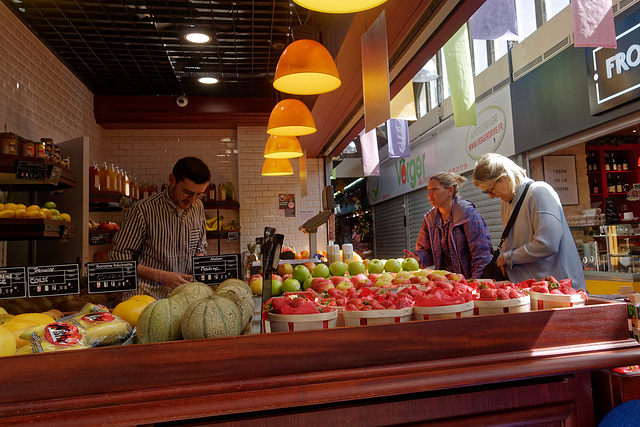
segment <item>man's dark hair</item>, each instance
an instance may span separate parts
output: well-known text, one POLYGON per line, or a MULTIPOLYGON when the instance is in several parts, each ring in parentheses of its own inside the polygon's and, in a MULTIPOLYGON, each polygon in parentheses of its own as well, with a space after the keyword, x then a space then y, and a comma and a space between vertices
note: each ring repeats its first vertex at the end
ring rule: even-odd
POLYGON ((172 173, 178 183, 187 178, 197 184, 203 184, 210 181, 211 175, 209 168, 203 161, 196 157, 184 157, 177 161, 173 168, 172 173))

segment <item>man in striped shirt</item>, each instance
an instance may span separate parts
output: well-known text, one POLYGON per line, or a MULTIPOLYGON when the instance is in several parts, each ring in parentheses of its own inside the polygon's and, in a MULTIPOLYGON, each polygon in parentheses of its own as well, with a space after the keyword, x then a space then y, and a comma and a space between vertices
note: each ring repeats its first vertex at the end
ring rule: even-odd
MULTIPOLYGON (((193 256, 205 254, 207 246, 204 207, 200 200, 203 196, 211 177, 209 169, 206 164, 196 157, 186 157, 178 160, 169 176, 169 186, 165 191, 136 202, 126 214, 120 229, 113 238, 113 249, 109 253, 109 259, 114 261, 137 260, 138 286, 137 294, 147 294, 157 299, 167 297, 172 289, 183 283, 192 282, 192 269, 191 260, 193 256)), ((134 293, 125 293, 124 300, 134 293)))

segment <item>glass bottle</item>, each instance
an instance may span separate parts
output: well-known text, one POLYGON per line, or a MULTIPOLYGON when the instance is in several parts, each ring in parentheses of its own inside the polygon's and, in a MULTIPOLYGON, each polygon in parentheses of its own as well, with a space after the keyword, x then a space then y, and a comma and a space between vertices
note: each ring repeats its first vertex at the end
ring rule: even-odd
POLYGON ((221 181, 218 187, 218 200, 223 201, 227 200, 226 199, 226 187, 223 181, 221 181))
POLYGON ((140 194, 140 198, 143 199, 149 196, 149 185, 147 181, 142 181, 141 185, 140 183, 140 188, 139 190, 140 194))
POLYGON ((611 153, 611 169, 612 171, 616 171, 617 170, 617 166, 616 159, 614 153, 611 153))
POLYGON ((610 171, 611 170, 611 166, 609 153, 605 153, 605 169, 606 171, 610 171))
POLYGON ((100 174, 99 169, 96 163, 97 162, 92 162, 89 169, 89 177, 90 189, 95 190, 100 190, 100 174))
POLYGON ((100 176, 100 190, 103 191, 108 191, 109 170, 106 162, 104 162, 99 172, 100 176))
POLYGON ((216 200, 216 186, 214 182, 210 182, 208 188, 208 196, 209 200, 214 201, 216 200))
POLYGON ((599 194, 599 189, 597 181, 597 180, 594 176, 592 183, 592 192, 595 194, 599 194))
POLYGON ((152 182, 149 186, 149 196, 153 195, 158 193, 158 186, 154 183, 156 182, 152 182))
POLYGON ((592 153, 593 157, 593 161, 592 170, 594 171, 598 171, 599 169, 599 163, 600 159, 599 157, 599 153, 595 152, 592 153))
POLYGON ((112 163, 109 167, 109 181, 107 182, 108 190, 109 191, 117 191, 117 182, 116 184, 117 177, 117 173, 114 165, 112 163))
POLYGON ((622 161, 622 170, 628 170, 628 165, 627 161, 626 156, 625 156, 622 161))
POLYGON ((130 186, 131 196, 133 200, 138 200, 139 198, 139 188, 137 178, 132 173, 131 177, 131 181, 130 186))
POLYGON ((235 198, 235 190, 234 185, 232 181, 229 181, 226 186, 226 200, 229 201, 233 201, 235 198))
POLYGON ((616 178, 616 192, 618 193, 622 193, 623 191, 623 185, 622 180, 621 180, 619 175, 617 175, 616 178))
POLYGON ((611 175, 608 175, 607 178, 607 188, 609 193, 614 193, 615 191, 615 184, 611 175))
POLYGON ((163 192, 168 188, 169 184, 165 181, 164 180, 161 186, 160 191, 163 192))
POLYGON ((131 196, 130 179, 129 174, 125 171, 123 171, 123 182, 122 180, 123 186, 123 193, 124 195, 129 197, 131 196))
POLYGON ((115 172, 116 170, 115 176, 115 180, 114 191, 115 191, 122 194, 123 193, 122 186, 122 181, 123 177, 121 169, 117 166, 115 166, 115 172))

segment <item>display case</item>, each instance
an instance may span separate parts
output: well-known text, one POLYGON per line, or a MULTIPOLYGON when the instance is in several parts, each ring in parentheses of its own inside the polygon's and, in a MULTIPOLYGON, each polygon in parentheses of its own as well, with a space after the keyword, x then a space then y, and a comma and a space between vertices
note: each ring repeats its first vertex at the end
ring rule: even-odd
POLYGON ((637 282, 638 289, 633 289, 640 292, 640 221, 626 221, 619 224, 590 226, 575 226, 571 227, 579 254, 581 258, 587 282, 587 288, 590 293, 601 294, 615 294, 620 292, 620 286, 628 285, 635 288, 634 282, 637 282))

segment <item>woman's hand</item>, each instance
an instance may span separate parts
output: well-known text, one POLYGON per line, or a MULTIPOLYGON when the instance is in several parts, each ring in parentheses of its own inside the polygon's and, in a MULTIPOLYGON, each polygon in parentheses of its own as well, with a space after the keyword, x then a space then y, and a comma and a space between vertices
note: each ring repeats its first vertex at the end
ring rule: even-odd
POLYGON ((505 259, 503 255, 500 255, 496 260, 496 264, 501 270, 504 276, 507 277, 507 276, 505 268, 506 263, 505 259))

